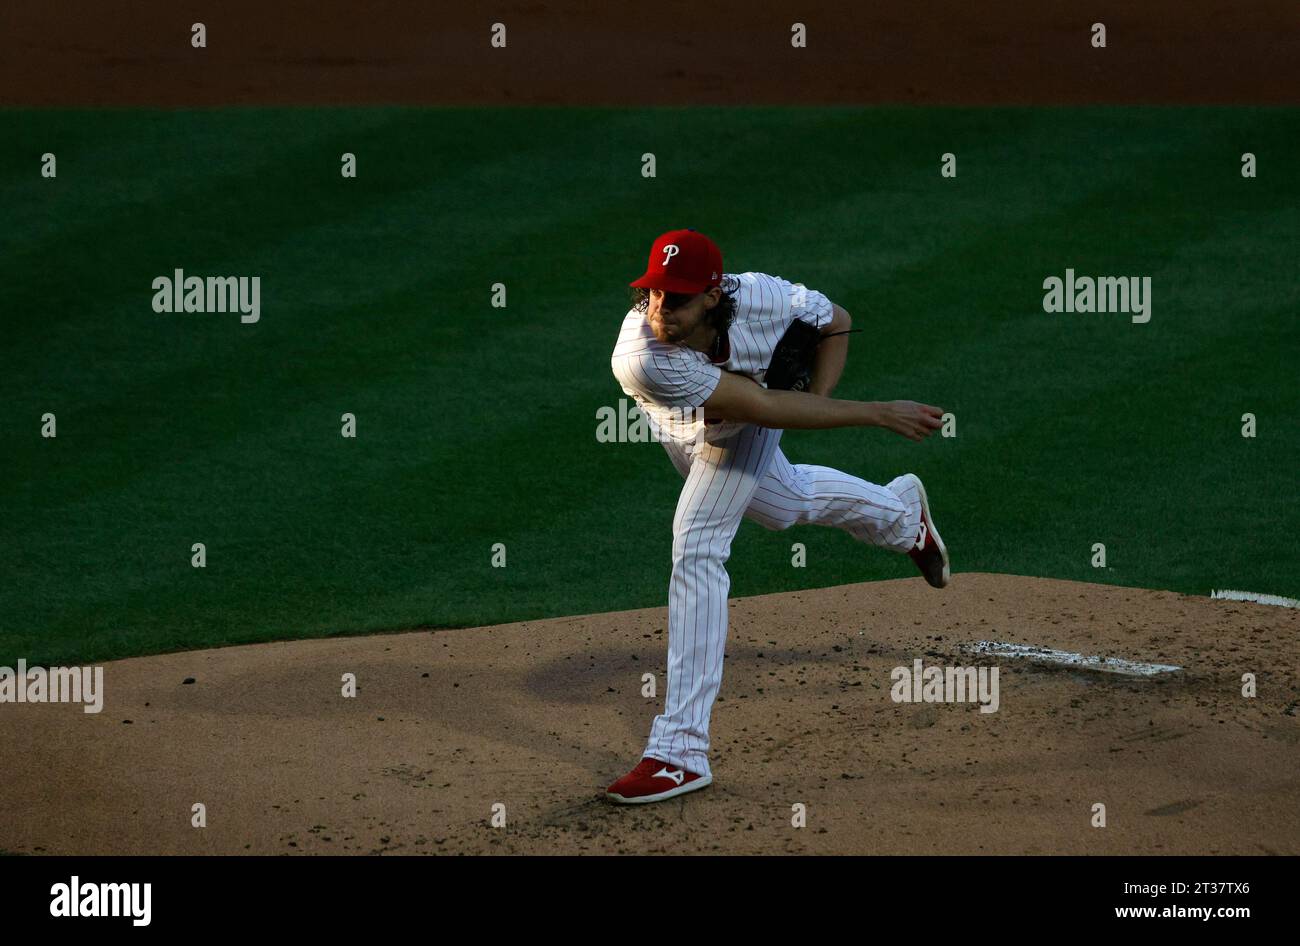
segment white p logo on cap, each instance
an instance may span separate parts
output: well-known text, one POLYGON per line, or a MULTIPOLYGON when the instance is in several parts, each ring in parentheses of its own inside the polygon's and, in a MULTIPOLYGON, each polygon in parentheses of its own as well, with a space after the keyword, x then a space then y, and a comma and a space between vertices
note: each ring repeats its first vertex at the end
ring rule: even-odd
POLYGON ((663 247, 664 257, 663 266, 666 267, 671 259, 680 252, 678 245, 674 244, 669 244, 663 247))

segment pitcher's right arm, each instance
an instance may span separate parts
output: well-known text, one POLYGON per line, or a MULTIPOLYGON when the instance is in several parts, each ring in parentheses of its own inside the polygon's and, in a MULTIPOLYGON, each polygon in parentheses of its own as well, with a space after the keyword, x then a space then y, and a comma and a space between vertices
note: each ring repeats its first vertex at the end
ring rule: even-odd
POLYGON ((861 426, 885 428, 915 441, 923 440, 941 426, 942 409, 908 400, 869 402, 836 399, 810 393, 766 389, 745 376, 723 371, 718 384, 702 407, 706 417, 779 429, 818 429, 861 426))

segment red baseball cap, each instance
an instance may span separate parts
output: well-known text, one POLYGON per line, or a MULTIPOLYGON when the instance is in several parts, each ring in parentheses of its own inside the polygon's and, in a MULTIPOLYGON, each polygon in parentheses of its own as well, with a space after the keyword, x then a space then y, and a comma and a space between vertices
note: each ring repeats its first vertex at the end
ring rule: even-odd
POLYGON ((667 292, 698 294, 720 284, 723 265, 721 251, 711 239, 692 228, 667 231, 656 239, 651 249, 645 274, 629 285, 636 288, 659 289, 667 292))

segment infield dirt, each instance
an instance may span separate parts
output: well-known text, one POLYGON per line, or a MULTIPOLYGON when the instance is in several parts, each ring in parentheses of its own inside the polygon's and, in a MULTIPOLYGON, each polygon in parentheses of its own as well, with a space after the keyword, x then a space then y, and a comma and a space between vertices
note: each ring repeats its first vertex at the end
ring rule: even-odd
POLYGON ((588 852, 761 853, 1300 853, 1300 678, 1300 611, 1106 586, 981 574, 959 574, 948 590, 933 591, 918 578, 735 600, 722 693, 713 715, 713 787, 660 805, 623 809, 604 802, 601 789, 635 762, 661 697, 642 697, 642 673, 664 677, 666 611, 652 609, 463 629, 237 647, 120 661, 105 667, 106 708, 96 716, 73 705, 16 705, 0 714, 0 742, 12 751, 0 792, 0 849, 18 853, 561 853, 588 852), (976 664, 961 647, 977 640, 1008 641, 1182 666, 1173 677, 1138 679, 1001 662, 999 709, 982 714, 974 704, 895 703, 889 673, 895 666, 976 664), (1257 674, 1258 696, 1242 697, 1242 674, 1257 674), (357 675, 357 697, 340 695, 345 673, 357 675), (207 827, 190 826, 195 803, 206 806, 207 827), (807 827, 791 827, 795 804, 806 805, 807 827), (1106 805, 1106 828, 1091 826, 1096 803, 1106 805), (490 825, 497 803, 505 806, 506 826, 490 825))

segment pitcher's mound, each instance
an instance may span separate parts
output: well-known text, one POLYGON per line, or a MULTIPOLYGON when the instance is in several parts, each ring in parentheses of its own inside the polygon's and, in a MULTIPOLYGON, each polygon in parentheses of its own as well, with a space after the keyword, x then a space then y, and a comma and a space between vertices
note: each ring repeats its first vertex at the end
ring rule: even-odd
POLYGON ((117 662, 105 666, 105 710, 94 716, 73 705, 4 705, 0 720, 7 772, 0 782, 0 849, 20 853, 710 853, 1300 853, 1300 786, 1295 777, 1300 741, 1300 611, 1117 587, 981 574, 958 574, 949 589, 933 591, 918 578, 733 600, 724 682, 712 719, 714 786, 659 805, 631 808, 607 805, 601 790, 636 762, 665 686, 665 611, 661 608, 479 628, 247 646, 117 662), (980 712, 980 702, 894 702, 891 671, 921 667, 999 666, 996 712, 980 712), (1005 648, 972 654, 976 640, 1177 668, 1141 676, 1039 660, 1005 648), (345 674, 356 675, 356 698, 342 696, 345 674), (1243 674, 1254 674, 1257 696, 1243 696, 1243 674), (653 674, 656 696, 641 695, 653 674))

